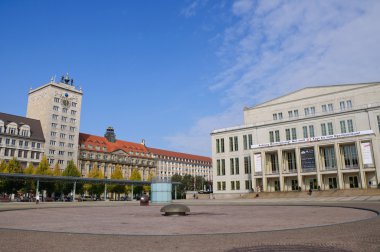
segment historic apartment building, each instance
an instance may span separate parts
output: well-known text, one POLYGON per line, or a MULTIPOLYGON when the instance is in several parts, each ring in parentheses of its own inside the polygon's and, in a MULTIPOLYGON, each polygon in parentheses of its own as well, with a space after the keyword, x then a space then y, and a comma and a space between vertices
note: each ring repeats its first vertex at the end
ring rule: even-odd
POLYGON ((201 156, 171 151, 153 148, 148 148, 154 155, 156 160, 157 170, 157 177, 162 180, 169 180, 175 174, 184 175, 188 174, 194 176, 199 176, 203 177, 207 181, 212 181, 212 159, 208 157, 201 156))
POLYGON ((324 190, 335 189, 364 188, 375 188, 380 180, 380 83, 364 83, 358 84, 325 86, 305 88, 289 94, 249 108, 244 108, 244 125, 230 128, 215 130, 211 133, 212 139, 213 180, 214 194, 221 196, 232 196, 236 193, 247 193, 253 190, 274 191, 284 191, 318 189, 324 190))
POLYGON ((106 178, 110 178, 117 164, 120 165, 123 172, 124 178, 129 178, 133 169, 137 169, 140 173, 142 180, 148 180, 149 174, 156 175, 156 166, 154 156, 145 145, 143 141, 141 144, 119 140, 116 139, 116 136, 113 128, 109 126, 104 137, 80 133, 79 140, 80 152, 78 166, 83 176, 86 177, 94 167, 98 167, 103 173, 106 178))
POLYGON ((81 89, 77 89, 73 84, 73 80, 67 75, 62 77, 60 82, 53 81, 40 87, 30 90, 28 96, 27 117, 35 119, 40 121, 45 139, 44 151, 47 157, 49 162, 52 166, 57 162, 60 166, 61 170, 65 169, 67 163, 71 160, 78 161, 78 146, 80 121, 82 98, 83 93, 81 89))
POLYGON ((37 165, 41 160, 44 150, 45 141, 40 121, 19 116, 2 113, 0 113, 0 160, 8 161, 14 157, 16 157, 24 168, 30 163, 37 165))

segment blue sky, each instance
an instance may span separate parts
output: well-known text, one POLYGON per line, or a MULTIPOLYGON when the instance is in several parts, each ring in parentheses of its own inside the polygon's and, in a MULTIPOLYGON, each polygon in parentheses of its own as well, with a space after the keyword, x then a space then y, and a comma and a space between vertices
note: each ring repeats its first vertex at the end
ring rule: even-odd
POLYGON ((210 133, 213 129, 243 124, 243 108, 307 86, 380 81, 380 1, 374 1, 185 1, 169 0, 153 1, 32 1, 2 0, 0 4, 0 68, 1 80, 0 111, 25 116, 28 89, 48 82, 53 75, 60 76, 67 72, 84 91, 81 126, 81 132, 103 136, 106 126, 113 125, 119 139, 137 142, 144 138, 148 146, 203 155, 211 155, 210 133))

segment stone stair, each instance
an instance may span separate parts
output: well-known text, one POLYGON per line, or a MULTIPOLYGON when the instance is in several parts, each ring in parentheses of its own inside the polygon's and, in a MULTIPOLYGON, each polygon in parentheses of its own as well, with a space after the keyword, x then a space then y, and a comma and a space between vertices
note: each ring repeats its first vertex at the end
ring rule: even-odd
MULTIPOLYGON (((259 198, 302 198, 309 197, 307 198, 314 197, 344 197, 367 196, 380 196, 380 189, 347 189, 343 190, 328 190, 320 191, 314 190, 310 196, 308 191, 299 191, 277 192, 259 192, 259 198)), ((257 193, 253 192, 242 196, 242 198, 246 198, 248 199, 255 198, 257 193)))

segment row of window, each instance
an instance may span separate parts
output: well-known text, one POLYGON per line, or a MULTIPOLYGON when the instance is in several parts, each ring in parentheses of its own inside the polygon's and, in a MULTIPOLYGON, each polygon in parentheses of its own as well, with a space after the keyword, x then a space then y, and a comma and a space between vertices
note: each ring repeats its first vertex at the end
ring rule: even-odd
MULTIPOLYGON (((340 101, 339 106, 340 104, 340 111, 343 111, 352 109, 352 102, 351 100, 347 100, 345 101, 340 101)), ((333 103, 328 103, 330 104, 325 104, 321 105, 321 109, 322 113, 333 112, 334 110, 333 103)), ((310 106, 312 107, 308 107, 304 108, 304 115, 307 116, 314 116, 316 112, 315 106, 310 106)), ((289 119, 296 118, 300 115, 297 108, 296 110, 292 110, 288 111, 288 115, 289 119)), ((283 114, 284 113, 280 112, 278 113, 274 113, 273 116, 273 120, 282 120, 283 118, 283 114)))
MULTIPOLYGON (((49 149, 49 154, 54 155, 57 153, 59 154, 57 155, 63 156, 65 155, 65 151, 58 151, 51 149, 49 149)), ((70 157, 71 157, 75 154, 72 152, 67 152, 67 156, 70 157)))
MULTIPOLYGON (((59 116, 60 115, 54 114, 52 114, 52 119, 54 120, 58 120, 59 116)), ((68 117, 64 116, 62 116, 61 119, 62 122, 67 122, 68 117)), ((76 123, 76 119, 74 118, 70 118, 70 123, 76 123)))
MULTIPOLYGON (((204 161, 200 160, 192 159, 182 158, 170 156, 158 155, 158 159, 165 160, 172 160, 180 162, 187 162, 191 163, 206 164, 211 165, 211 162, 204 161)), ((152 157, 154 157, 154 154, 152 154, 152 157)), ((224 140, 223 142, 223 147, 224 145, 224 140)), ((147 154, 146 154, 147 156, 149 155, 147 154)))
MULTIPOLYGON (((340 123, 340 133, 345 133, 354 132, 354 129, 353 122, 350 118, 349 120, 341 120, 340 123)), ((324 136, 330 135, 334 135, 334 129, 333 124, 332 122, 328 122, 326 123, 322 123, 320 124, 321 128, 321 135, 324 136)), ((310 125, 306 126, 303 126, 302 129, 303 134, 303 138, 310 138, 315 137, 314 125, 310 125)), ((296 140, 297 138, 297 129, 295 128, 287 128, 289 129, 285 129, 285 137, 286 141, 292 140, 296 140)), ((273 131, 269 131, 269 141, 270 143, 279 142, 281 141, 280 135, 280 131, 279 130, 275 130, 273 131)))
MULTIPOLYGON (((57 97, 54 97, 54 102, 59 103, 61 99, 57 97)), ((71 102, 71 106, 74 107, 78 106, 77 105, 77 103, 75 102, 71 102)))
MULTIPOLYGON (((66 134, 64 133, 60 133, 59 135, 61 139, 66 139, 66 134)), ((54 131, 51 132, 51 137, 56 137, 58 133, 54 131)), ((75 135, 67 135, 69 136, 69 140, 74 140, 75 135)))
MULTIPOLYGON (((239 175, 240 173, 240 169, 239 158, 230 158, 230 175, 239 175)), ((226 175, 225 159, 218 159, 217 162, 217 176, 222 176, 226 175)), ((251 174, 251 170, 252 166, 251 162, 251 158, 250 156, 246 156, 245 158, 244 156, 244 173, 247 174, 251 174)))
MULTIPOLYGON (((5 144, 8 146, 15 146, 16 148, 16 141, 15 139, 5 138, 5 144)), ((29 146, 29 141, 19 140, 18 142, 18 146, 20 147, 24 147, 28 148, 29 146)), ((41 148, 41 143, 35 142, 31 142, 30 146, 33 148, 41 148)), ((1 144, 3 140, 2 139, 4 138, 0 138, 0 144, 1 144)))
POLYGON ((0 119, 0 134, 2 133, 14 135, 17 135, 25 137, 30 137, 30 130, 28 125, 24 125, 20 127, 20 129, 17 128, 17 124, 15 123, 11 123, 9 124, 10 125, 4 126, 2 121, 0 119))
MULTIPOLYGON (((231 190, 240 190, 240 181, 236 180, 238 181, 230 181, 230 186, 231 190)), ((226 189, 226 181, 218 181, 217 184, 217 190, 220 191, 225 191, 226 189)), ((246 190, 250 190, 252 186, 251 185, 251 181, 249 180, 245 180, 245 188, 246 190)))
MULTIPOLYGON (((4 156, 7 157, 14 157, 16 156, 15 151, 17 150, 13 149, 5 148, 4 151, 4 156)), ((28 158, 29 151, 23 150, 18 150, 17 158, 28 158)), ((40 152, 30 151, 30 159, 34 159, 39 160, 41 156, 41 154, 40 152)))
MULTIPOLYGON (((65 147, 66 145, 66 143, 64 142, 58 142, 58 145, 57 145, 57 141, 53 140, 50 140, 50 146, 54 146, 65 147)), ((74 148, 74 144, 72 143, 68 143, 67 146, 69 148, 74 148)))
MULTIPOLYGON (((71 132, 75 132, 76 131, 76 127, 72 126, 69 126, 69 127, 66 125, 62 124, 60 127, 61 130, 65 130, 69 129, 71 132)), ((51 125, 52 129, 58 129, 58 124, 56 123, 52 123, 51 125)))
MULTIPOLYGON (((75 116, 77 112, 76 110, 72 110, 70 111, 71 115, 75 116)), ((53 110, 55 111, 59 111, 59 106, 53 106, 53 110)), ((68 111, 68 109, 66 108, 62 108, 62 113, 67 113, 68 111)))

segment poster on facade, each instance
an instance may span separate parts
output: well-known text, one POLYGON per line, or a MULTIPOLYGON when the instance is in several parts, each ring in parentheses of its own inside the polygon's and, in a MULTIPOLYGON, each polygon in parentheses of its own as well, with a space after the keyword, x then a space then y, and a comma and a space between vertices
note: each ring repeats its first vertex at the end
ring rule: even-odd
POLYGON ((371 147, 371 143, 369 142, 364 142, 362 143, 361 144, 361 148, 363 160, 363 164, 366 165, 373 165, 372 154, 371 147))
POLYGON ((310 148, 306 149, 301 149, 301 165, 303 169, 315 169, 316 167, 315 161, 314 148, 310 148))
POLYGON ((258 172, 262 172, 262 163, 261 165, 262 161, 261 154, 254 154, 255 166, 255 170, 256 174, 258 172))

